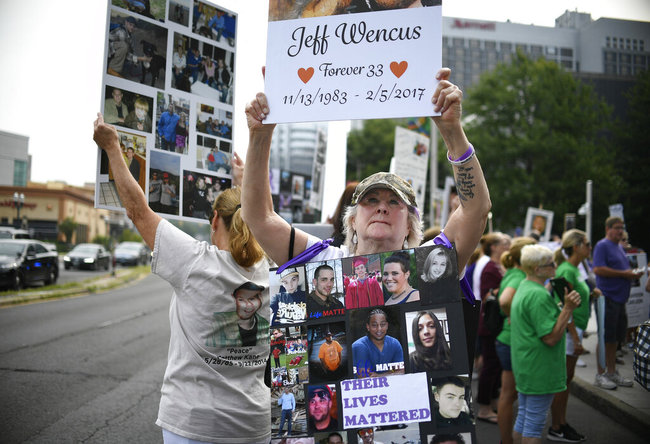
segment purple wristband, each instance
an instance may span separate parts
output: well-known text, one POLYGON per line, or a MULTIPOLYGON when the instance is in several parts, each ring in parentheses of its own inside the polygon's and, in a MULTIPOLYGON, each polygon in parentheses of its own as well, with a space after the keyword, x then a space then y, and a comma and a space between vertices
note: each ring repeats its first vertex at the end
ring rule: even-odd
POLYGON ((474 148, 470 142, 469 147, 465 153, 459 158, 453 161, 448 152, 447 158, 449 162, 453 165, 461 165, 469 161, 471 157, 475 154, 475 152, 474 148))

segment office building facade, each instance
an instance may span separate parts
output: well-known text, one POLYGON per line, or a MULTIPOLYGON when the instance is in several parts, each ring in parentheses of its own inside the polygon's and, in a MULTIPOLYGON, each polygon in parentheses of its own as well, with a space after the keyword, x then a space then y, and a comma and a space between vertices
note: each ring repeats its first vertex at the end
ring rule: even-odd
POLYGON ((509 62, 518 49, 533 59, 542 57, 556 62, 565 69, 577 73, 598 74, 621 77, 630 77, 650 68, 650 22, 644 22, 604 18, 593 21, 590 14, 566 10, 557 20, 554 27, 548 27, 505 22, 482 21, 450 17, 443 17, 443 31, 442 54, 443 66, 451 67, 453 81, 465 90, 477 83, 482 73, 494 69, 499 62, 509 62))

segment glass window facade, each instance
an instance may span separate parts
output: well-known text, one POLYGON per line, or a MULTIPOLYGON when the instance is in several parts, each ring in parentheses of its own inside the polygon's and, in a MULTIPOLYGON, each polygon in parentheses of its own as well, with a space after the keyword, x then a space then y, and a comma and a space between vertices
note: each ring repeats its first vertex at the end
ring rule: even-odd
POLYGON ((25 187, 27 184, 27 162, 20 160, 14 160, 14 169, 13 186, 20 186, 25 187))

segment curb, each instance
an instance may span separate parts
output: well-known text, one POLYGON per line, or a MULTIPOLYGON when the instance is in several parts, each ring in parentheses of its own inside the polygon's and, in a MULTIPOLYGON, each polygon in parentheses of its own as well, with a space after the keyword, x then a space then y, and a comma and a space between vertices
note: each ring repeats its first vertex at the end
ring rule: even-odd
MULTIPOLYGON (((646 436, 650 426, 650 417, 629 405, 612 395, 606 390, 596 387, 591 383, 585 381, 576 375, 570 385, 570 393, 614 420, 640 436, 646 436)), ((620 387, 615 390, 621 390, 620 387)), ((621 388, 624 390, 630 388, 621 388)))
POLYGON ((4 297, 0 297, 0 308, 3 308, 27 303, 85 295, 117 288, 134 281, 142 279, 150 274, 150 269, 146 272, 135 270, 124 270, 118 273, 114 276, 102 276, 90 281, 79 283, 79 285, 70 288, 41 291, 33 291, 20 293, 4 297))

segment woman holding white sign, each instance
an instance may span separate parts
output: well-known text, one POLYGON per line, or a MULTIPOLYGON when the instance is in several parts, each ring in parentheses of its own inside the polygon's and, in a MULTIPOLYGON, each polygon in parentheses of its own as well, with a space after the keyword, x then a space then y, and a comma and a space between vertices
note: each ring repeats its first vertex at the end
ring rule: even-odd
MULTIPOLYGON (((422 236, 422 224, 413 189, 408 182, 391 173, 377 173, 366 178, 358 185, 345 215, 345 244, 337 249, 300 230, 295 230, 273 210, 269 181, 269 155, 274 124, 263 124, 269 112, 269 106, 265 95, 259 92, 254 100, 247 104, 246 113, 249 129, 249 145, 242 196, 242 216, 267 254, 280 265, 310 248, 308 253, 298 258, 303 262, 310 260, 323 260, 418 247, 422 236)), ((457 252, 459 269, 463 268, 472 253, 484 229, 491 206, 487 185, 474 150, 467 138, 461 124, 462 91, 449 81, 451 69, 443 68, 437 74, 438 83, 432 99, 432 113, 441 113, 433 118, 448 148, 448 158, 454 169, 461 205, 452 215, 436 243, 454 244, 457 252)))
MULTIPOLYGON (((128 216, 133 222, 146 243, 153 251, 152 272, 169 282, 173 289, 169 313, 171 331, 167 366, 162 384, 157 423, 162 429, 164 443, 193 442, 246 443, 268 443, 271 435, 270 392, 263 381, 270 345, 268 315, 269 311, 268 280, 269 263, 241 217, 239 188, 227 189, 216 198, 210 217, 211 228, 210 243, 196 240, 172 225, 149 208, 143 191, 130 173, 122 156, 118 134, 113 126, 105 124, 100 113, 94 125, 94 140, 108 155, 118 193, 128 216)), ((233 183, 241 181, 241 160, 235 155, 233 183)))

